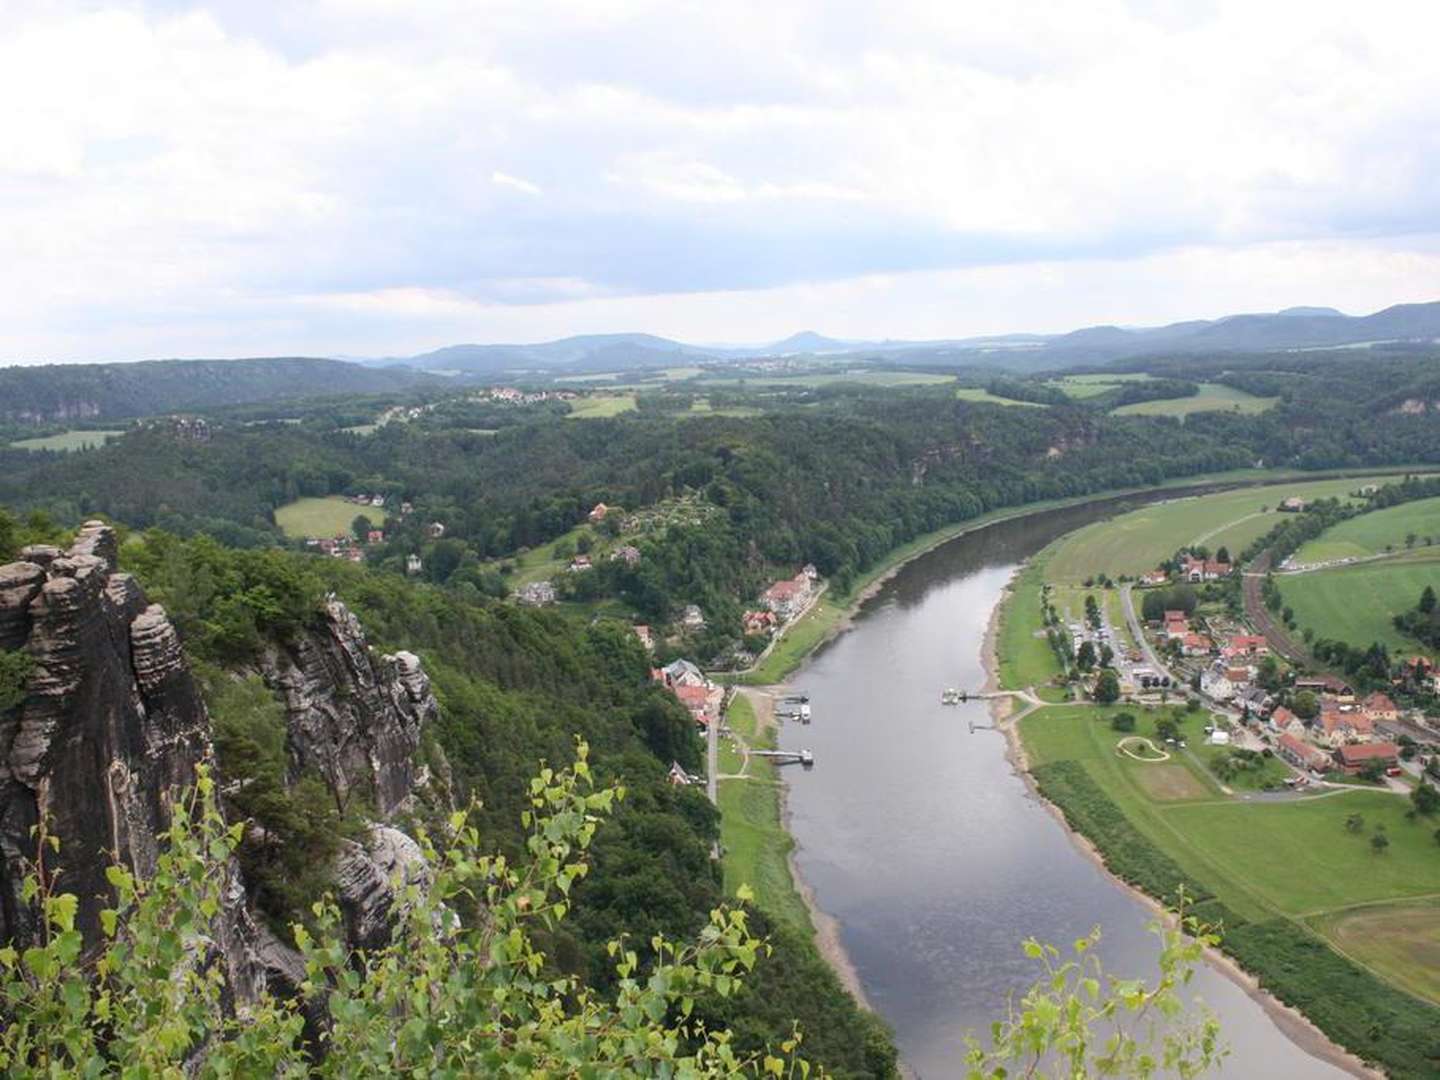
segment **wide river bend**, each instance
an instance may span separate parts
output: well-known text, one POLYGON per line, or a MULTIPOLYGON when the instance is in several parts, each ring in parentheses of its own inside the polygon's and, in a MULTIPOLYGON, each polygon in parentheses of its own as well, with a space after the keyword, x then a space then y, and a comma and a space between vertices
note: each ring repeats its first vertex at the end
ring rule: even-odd
MULTIPOLYGON (((1152 979, 1158 946, 1147 930, 1152 911, 1084 855, 1007 760, 1004 735, 987 729, 970 733, 967 721, 989 723, 987 705, 941 706, 943 687, 983 687, 982 645, 991 614, 1016 566, 1060 535, 1145 498, 1129 497, 1007 520, 962 536, 907 564, 860 608, 852 627, 821 648, 790 682, 811 695, 815 720, 810 726, 786 725, 780 745, 814 750, 817 765, 811 771, 788 770, 790 829, 798 844, 797 867, 821 909, 838 920, 840 937, 872 1005, 894 1026, 903 1059, 924 1079, 957 1075, 964 1031, 982 1031, 1037 974, 1019 946, 1028 935, 1065 947, 1097 925, 1103 930, 1102 955, 1109 971, 1152 979)), ((1219 1075, 1229 1078, 1339 1078, 1348 1074, 1304 1052, 1243 989, 1209 967, 1197 972, 1192 991, 1216 1012, 1232 1054, 1219 1075)))

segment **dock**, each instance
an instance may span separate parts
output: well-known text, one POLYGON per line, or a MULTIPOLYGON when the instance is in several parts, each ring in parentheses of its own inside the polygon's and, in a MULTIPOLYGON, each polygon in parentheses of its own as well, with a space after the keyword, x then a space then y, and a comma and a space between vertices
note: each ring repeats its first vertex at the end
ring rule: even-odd
POLYGON ((808 749, 803 749, 799 751, 771 750, 750 750, 751 755, 769 758, 779 765, 798 763, 807 768, 812 767, 814 763, 813 753, 808 749))

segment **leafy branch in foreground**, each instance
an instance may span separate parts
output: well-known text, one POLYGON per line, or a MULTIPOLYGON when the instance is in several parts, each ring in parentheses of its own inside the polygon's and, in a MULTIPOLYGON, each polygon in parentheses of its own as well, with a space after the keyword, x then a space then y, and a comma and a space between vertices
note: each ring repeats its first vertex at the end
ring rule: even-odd
POLYGON ((1151 928, 1161 940, 1160 977, 1154 985, 1107 975, 1093 951, 1100 938, 1098 929, 1073 944, 1073 957, 1064 960, 1058 948, 1029 939, 1024 944, 1025 954, 1043 966, 1044 975, 1009 1011, 1007 1016, 991 1026, 991 1046, 967 1036, 966 1080, 1001 1080, 1013 1076, 1051 1076, 1056 1078, 1177 1076, 1190 1080, 1208 1071, 1225 1056, 1216 1019, 1206 1011, 1197 1017, 1187 1017, 1180 992, 1189 982, 1206 949, 1219 943, 1220 937, 1184 913, 1186 898, 1181 890, 1178 918, 1171 924, 1158 922, 1151 928))
MULTIPOLYGON (((11 1077, 338 1077, 421 1076, 630 1077, 809 1076, 798 1030, 771 1052, 739 1053, 726 1030, 709 1030, 698 1017, 697 998, 730 995, 769 946, 751 935, 744 909, 715 909, 692 943, 650 938, 647 962, 623 940, 609 945, 619 981, 612 1000, 551 972, 527 929, 552 926, 568 913, 572 886, 587 873, 586 850, 624 788, 593 788, 586 745, 580 741, 572 769, 543 769, 530 783, 524 865, 484 852, 469 810, 454 813, 440 834, 417 833, 425 862, 395 877, 392 939, 374 951, 346 946, 341 912, 330 898, 315 904, 311 927, 292 927, 306 970, 302 998, 325 1005, 322 1031, 306 1033, 301 1003, 261 993, 251 1001, 232 1001, 219 947, 243 824, 226 825, 217 807, 214 780, 202 767, 194 790, 175 808, 154 875, 145 881, 118 865, 108 871, 119 905, 102 913, 103 941, 88 953, 75 924, 77 897, 59 892, 43 862, 54 840, 40 835, 40 856, 22 894, 44 923, 40 941, 26 949, 0 948, 0 1067, 11 1077)), ((1060 964, 1057 951, 1029 941, 1027 951, 1045 964, 1046 976, 994 1030, 993 1049, 970 1043, 967 1075, 982 1080, 1009 1076, 1005 1063, 1018 1061, 1030 1076, 1048 1059, 1064 1064, 1064 1075, 1150 1076, 1158 1066, 1191 1078, 1217 1058, 1215 1023, 1180 1028, 1178 993, 1210 937, 1188 938, 1178 930, 1165 931, 1159 984, 1114 981, 1103 991, 1098 966, 1085 963, 1094 937, 1077 942, 1077 960, 1060 964), (1141 1039, 1124 1033, 1124 1016, 1145 1030, 1141 1039), (1156 1044, 1155 1016, 1169 1025, 1156 1044)))

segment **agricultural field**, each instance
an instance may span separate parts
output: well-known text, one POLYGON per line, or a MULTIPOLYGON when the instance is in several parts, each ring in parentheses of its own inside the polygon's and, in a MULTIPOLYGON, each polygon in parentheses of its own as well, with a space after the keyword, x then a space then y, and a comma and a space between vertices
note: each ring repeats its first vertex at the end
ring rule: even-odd
POLYGON ((1084 527, 1061 540, 1048 567, 1048 581, 1076 583, 1102 573, 1114 578, 1124 573, 1133 576, 1149 571, 1184 545, 1202 544, 1214 550, 1226 545, 1234 556, 1273 527, 1277 519, 1276 504, 1289 495, 1312 498, 1348 495, 1367 481, 1353 478, 1268 485, 1154 504, 1084 527))
POLYGON ((350 534, 351 525, 356 517, 363 514, 378 526, 388 519, 389 515, 385 509, 354 504, 338 496, 320 498, 303 498, 276 509, 274 513, 276 523, 288 538, 295 539, 310 537, 331 537, 350 534))
POLYGON ((986 389, 977 387, 959 387, 955 392, 956 397, 962 400, 1012 406, 1046 407, 1039 403, 1024 401, 997 396, 992 394, 986 389))
POLYGON ((1303 565, 1337 561, 1341 559, 1364 558, 1425 543, 1426 539, 1440 541, 1440 498, 1431 498, 1398 505, 1363 515, 1341 523, 1300 548, 1292 559, 1296 564, 1303 565))
POLYGON ((1440 1005, 1440 902, 1432 899, 1427 901, 1358 907, 1316 918, 1310 923, 1348 956, 1376 970, 1404 989, 1440 1005))
POLYGON ((1426 585, 1440 586, 1440 547, 1422 548, 1375 562, 1276 576, 1284 604, 1292 608, 1298 627, 1312 629, 1316 635, 1362 647, 1379 640, 1393 652, 1427 653, 1417 642, 1395 629, 1391 617, 1414 606, 1426 585))
POLYGON ((1201 383, 1195 396, 1134 403, 1114 410, 1115 415, 1154 415, 1183 417, 1192 413, 1207 411, 1226 411, 1250 414, 1262 412, 1272 407, 1280 399, 1259 397, 1222 384, 1201 383))
POLYGON ((107 438, 123 435, 123 430, 71 430, 58 434, 21 440, 10 443, 11 448, 30 450, 73 451, 93 448, 103 445, 107 438))
POLYGON ((1073 399, 1081 400, 1100 395, 1128 382, 1149 380, 1153 377, 1147 373, 1091 373, 1093 374, 1070 375, 1048 380, 1045 385, 1061 391, 1073 399))
POLYGON ((573 419, 602 418, 613 417, 625 412, 632 411, 636 408, 636 400, 633 394, 594 395, 578 399, 572 403, 572 408, 566 418, 573 419))
POLYGON ((891 387, 936 385, 954 382, 954 375, 866 368, 853 370, 786 375, 728 376, 708 375, 696 381, 732 386, 742 382, 751 387, 794 388, 816 388, 840 383, 879 387, 891 387))

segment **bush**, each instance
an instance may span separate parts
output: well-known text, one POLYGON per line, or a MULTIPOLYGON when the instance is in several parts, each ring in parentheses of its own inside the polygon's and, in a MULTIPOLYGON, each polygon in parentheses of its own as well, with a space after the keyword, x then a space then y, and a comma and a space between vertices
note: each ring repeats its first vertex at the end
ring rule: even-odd
POLYGON ((1124 733, 1133 732, 1136 728, 1136 720, 1133 714, 1126 712, 1121 712, 1114 715, 1111 719, 1110 725, 1113 730, 1124 733))

